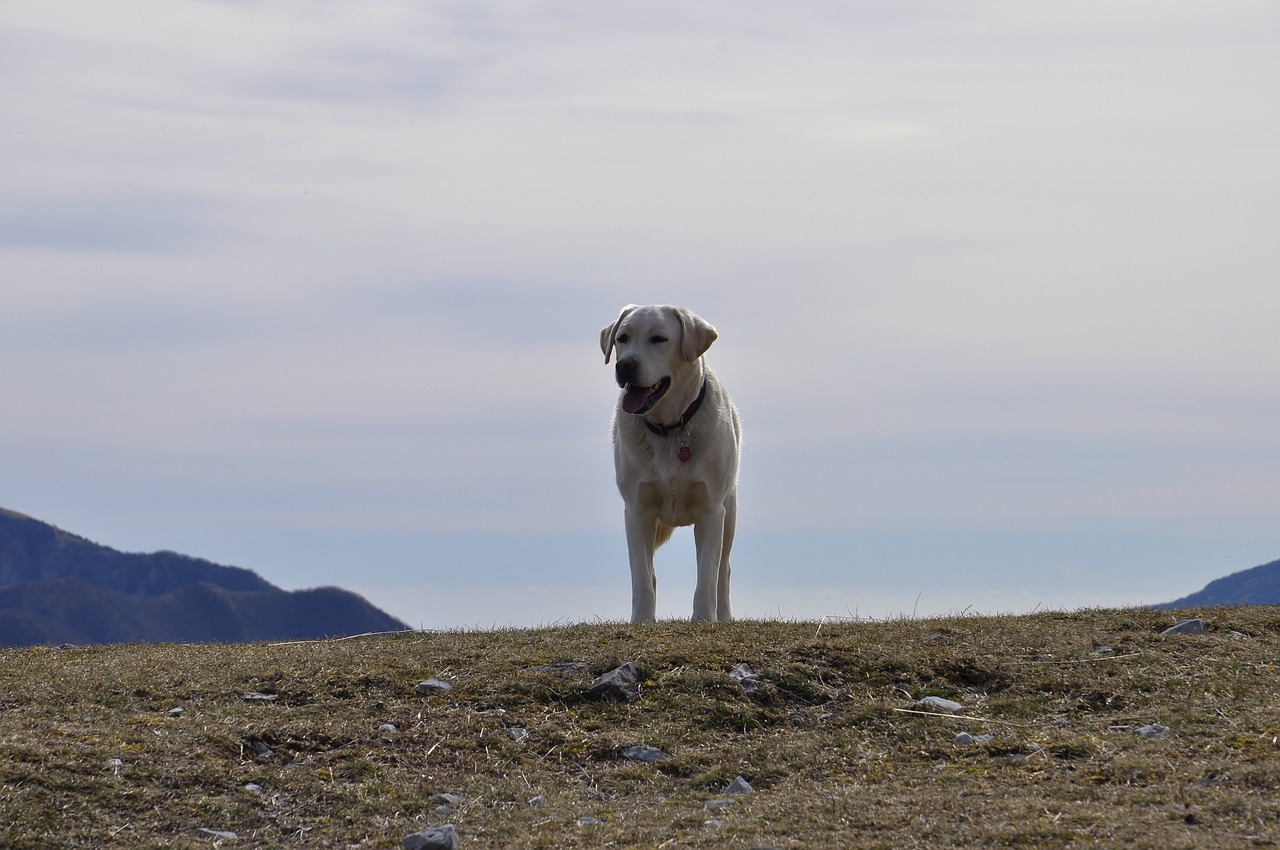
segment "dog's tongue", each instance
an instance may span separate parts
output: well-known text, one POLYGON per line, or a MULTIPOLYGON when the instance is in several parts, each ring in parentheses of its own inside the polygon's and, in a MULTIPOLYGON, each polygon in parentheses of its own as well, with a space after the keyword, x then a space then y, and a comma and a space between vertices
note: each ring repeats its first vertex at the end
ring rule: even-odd
POLYGON ((645 387, 634 385, 629 385, 624 393, 622 400, 622 409, 629 414, 636 414, 643 408, 649 397, 653 389, 652 387, 645 387))

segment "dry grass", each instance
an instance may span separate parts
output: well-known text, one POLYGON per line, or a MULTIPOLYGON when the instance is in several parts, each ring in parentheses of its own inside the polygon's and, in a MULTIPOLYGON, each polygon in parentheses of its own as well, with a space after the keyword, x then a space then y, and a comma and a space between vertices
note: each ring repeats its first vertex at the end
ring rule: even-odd
POLYGON ((745 622, 713 627, 592 625, 542 630, 398 635, 289 645, 158 645, 0 651, 0 845, 14 850, 59 847, 399 847, 405 834, 451 822, 466 847, 929 847, 1006 846, 1200 848, 1267 846, 1280 842, 1280 608, 1202 611, 1210 630, 1202 637, 1160 638, 1172 615, 1146 610, 866 623, 745 622), (646 677, 641 698, 631 704, 586 702, 582 695, 591 677, 532 671, 540 663, 585 660, 595 674, 632 660, 646 677), (927 694, 963 702, 965 719, 913 713, 927 694), (661 747, 673 757, 653 765, 629 763, 619 753, 635 743, 661 747), (765 680, 751 699, 726 673, 744 661, 765 680), (447 696, 415 696, 415 683, 433 676, 456 684, 447 696), (728 782, 741 773, 756 792, 719 806, 728 782), (994 734, 991 742, 963 746, 952 742, 960 731, 994 734), (1144 739, 1134 730, 1156 722, 1172 729, 1168 738, 1144 739), (438 792, 465 798, 452 813, 436 813, 438 792), (236 832, 234 842, 202 836, 199 828, 236 832), (400 732, 383 741, 378 727, 389 722, 400 732), (250 692, 274 695, 274 700, 245 700, 250 692), (256 757, 253 744, 265 744, 273 754, 256 757))

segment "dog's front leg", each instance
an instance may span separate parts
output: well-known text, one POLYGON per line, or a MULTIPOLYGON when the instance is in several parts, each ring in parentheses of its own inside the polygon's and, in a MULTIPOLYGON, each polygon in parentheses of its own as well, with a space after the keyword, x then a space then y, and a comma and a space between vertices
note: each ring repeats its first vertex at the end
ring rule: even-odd
POLYGON ((718 616, 720 571, 725 529, 725 509, 721 507, 695 523, 695 538, 697 561, 697 580, 693 604, 693 620, 716 621, 718 616))
POLYGON ((653 563, 655 548, 656 519, 651 516, 644 516, 638 511, 628 508, 625 515, 625 526, 632 582, 632 623, 647 623, 656 621, 656 576, 653 563))

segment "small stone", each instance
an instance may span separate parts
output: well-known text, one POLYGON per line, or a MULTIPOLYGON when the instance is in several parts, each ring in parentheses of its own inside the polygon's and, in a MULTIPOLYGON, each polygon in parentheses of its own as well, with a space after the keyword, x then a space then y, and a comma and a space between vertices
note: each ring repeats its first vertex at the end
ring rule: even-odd
POLYGON ((634 664, 628 662, 598 677, 586 692, 587 699, 633 701, 639 697, 640 681, 639 671, 634 664))
POLYGON ((119 758, 110 758, 107 763, 108 767, 109 767, 117 771, 124 765, 123 761, 119 758))
POLYGON ((949 713, 954 714, 962 710, 963 706, 959 703, 936 696, 928 696, 919 700, 919 704, 936 708, 942 711, 949 713))
POLYGON ((578 826, 585 827, 603 824, 605 822, 602 818, 591 816, 585 816, 579 818, 577 822, 578 826))
POLYGON ((433 678, 418 683, 415 689, 415 694, 427 696, 443 694, 452 690, 454 686, 450 683, 433 678))
POLYGON ((542 805, 546 802, 545 797, 541 795, 538 795, 530 799, 526 802, 532 807, 537 807, 542 805))
POLYGON ((180 716, 184 713, 185 709, 182 707, 176 707, 171 709, 167 712, 167 716, 172 717, 176 717, 180 716))
POLYGON ((746 695, 751 696, 757 692, 761 681, 760 677, 745 663, 739 663, 729 673, 730 677, 737 681, 746 695))
POLYGON ((705 807, 713 810, 726 808, 732 805, 734 801, 731 799, 724 798, 709 800, 705 805, 705 807))
POLYGON ((1202 635, 1206 632, 1203 620, 1197 618, 1183 620, 1168 628, 1161 632, 1161 636, 1190 635, 1202 635))
POLYGON ((237 833, 231 831, 217 830, 206 828, 200 828, 195 831, 199 835, 217 841, 233 841, 238 839, 237 833))
POLYGON ((974 744, 976 740, 973 736, 966 732, 958 733, 953 740, 953 744, 965 746, 974 744))
POLYGON ((400 730, 394 724, 386 723, 380 726, 378 730, 380 736, 385 737, 390 737, 398 735, 400 730))
POLYGON ((243 786, 244 791, 256 794, 261 794, 263 791, 263 787, 256 783, 248 783, 243 786))
POLYGON ((455 807, 462 805, 465 801, 465 798, 459 795, 450 793, 438 793, 430 797, 428 802, 446 806, 455 807))
POLYGON ((403 843, 405 850, 459 850, 459 840, 453 824, 447 824, 442 827, 426 829, 405 837, 403 843))
POLYGON ((750 783, 742 776, 738 775, 727 787, 725 793, 732 795, 754 793, 754 790, 750 783))
POLYGON ((1169 737, 1173 734, 1169 727, 1157 723, 1144 726, 1137 729, 1136 734, 1145 739, 1161 739, 1169 737))
POLYGON ((671 755, 660 749, 647 746, 631 746, 620 752, 623 759, 645 763, 651 763, 661 761, 670 758, 671 755))
POLYGON ((509 738, 513 741, 519 743, 524 741, 528 736, 528 730, 522 727, 513 727, 506 730, 509 738))
POLYGON ((566 675, 584 675, 590 673, 590 667, 586 662, 576 661, 566 661, 564 662, 555 662, 538 666, 534 669, 539 672, 566 675))
POLYGON ((249 742, 252 751, 255 757, 260 758, 269 758, 274 755, 273 751, 265 742, 258 740, 254 740, 249 742))
POLYGON ((279 699, 277 694, 269 694, 258 692, 250 692, 243 695, 243 700, 251 702, 273 702, 279 699))

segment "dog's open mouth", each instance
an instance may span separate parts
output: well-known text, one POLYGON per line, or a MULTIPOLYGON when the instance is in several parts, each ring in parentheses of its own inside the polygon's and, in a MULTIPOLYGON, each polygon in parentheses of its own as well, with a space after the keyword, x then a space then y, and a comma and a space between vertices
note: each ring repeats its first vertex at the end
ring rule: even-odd
POLYGON ((671 381, 668 376, 649 388, 632 384, 625 385, 622 401, 622 409, 629 414, 642 414, 648 411, 657 403, 670 387, 671 381))

